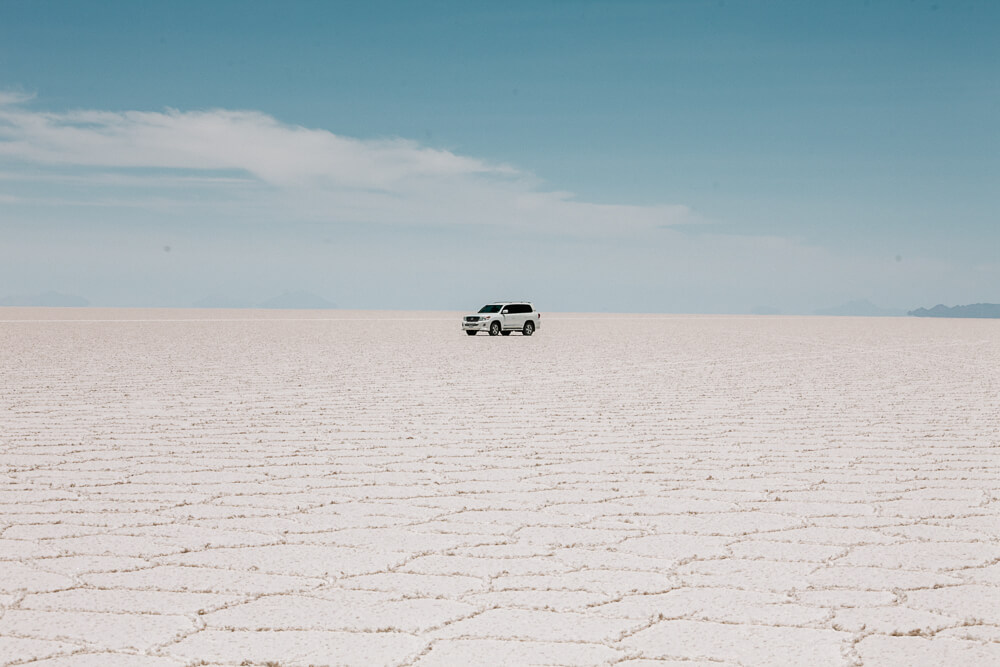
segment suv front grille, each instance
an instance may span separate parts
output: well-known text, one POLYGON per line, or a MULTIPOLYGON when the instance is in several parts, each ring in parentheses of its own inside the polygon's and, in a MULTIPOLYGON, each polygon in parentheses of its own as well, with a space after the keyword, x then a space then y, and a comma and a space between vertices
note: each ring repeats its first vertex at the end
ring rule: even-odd
POLYGON ((476 322, 480 320, 480 318, 476 316, 467 316, 466 318, 465 316, 465 321, 470 322, 476 322))

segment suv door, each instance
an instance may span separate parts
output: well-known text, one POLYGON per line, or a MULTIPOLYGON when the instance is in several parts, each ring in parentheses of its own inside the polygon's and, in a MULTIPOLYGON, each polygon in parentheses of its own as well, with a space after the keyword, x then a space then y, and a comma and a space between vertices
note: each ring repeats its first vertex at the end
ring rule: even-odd
POLYGON ((501 313, 503 321, 503 329, 511 329, 515 327, 516 320, 518 316, 516 312, 516 307, 512 304, 507 304, 502 307, 501 313))
POLYGON ((529 311, 530 313, 530 307, 524 304, 509 304, 510 315, 506 318, 505 327, 514 330, 520 330, 523 326, 529 311))

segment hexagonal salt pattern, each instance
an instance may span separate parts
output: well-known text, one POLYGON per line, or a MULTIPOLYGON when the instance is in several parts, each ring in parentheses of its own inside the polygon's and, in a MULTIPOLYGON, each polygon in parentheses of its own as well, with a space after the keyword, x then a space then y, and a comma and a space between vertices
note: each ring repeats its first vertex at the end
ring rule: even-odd
POLYGON ((462 336, 453 315, 435 313, 5 309, 0 320, 0 665, 76 666, 557 664, 562 665, 985 665, 1000 661, 1000 328, 985 320, 547 315, 537 336, 496 338, 462 336))

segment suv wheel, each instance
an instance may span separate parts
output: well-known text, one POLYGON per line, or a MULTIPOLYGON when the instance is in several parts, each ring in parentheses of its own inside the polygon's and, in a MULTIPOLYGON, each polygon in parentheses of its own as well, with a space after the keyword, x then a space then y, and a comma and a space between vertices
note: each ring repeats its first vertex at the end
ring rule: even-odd
POLYGON ((524 324, 522 332, 524 336, 530 336, 534 333, 535 327, 534 323, 532 321, 528 321, 524 324))
POLYGON ((489 336, 496 336, 500 334, 501 330, 501 325, 499 321, 495 321, 490 325, 489 332, 489 336))

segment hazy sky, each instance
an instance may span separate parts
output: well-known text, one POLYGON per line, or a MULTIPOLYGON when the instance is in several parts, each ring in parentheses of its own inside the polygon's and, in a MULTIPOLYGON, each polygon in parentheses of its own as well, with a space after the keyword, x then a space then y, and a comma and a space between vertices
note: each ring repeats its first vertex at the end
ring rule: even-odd
POLYGON ((860 299, 898 308, 1000 300, 1000 3, 951 1, 855 2, 232 2, 60 2, 0 1, 0 296, 55 291, 83 295, 93 304, 186 306, 209 296, 254 303, 288 290, 307 290, 349 308, 472 308, 495 298, 531 298, 544 310, 744 313, 766 305, 794 314, 860 299))

